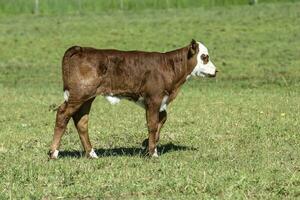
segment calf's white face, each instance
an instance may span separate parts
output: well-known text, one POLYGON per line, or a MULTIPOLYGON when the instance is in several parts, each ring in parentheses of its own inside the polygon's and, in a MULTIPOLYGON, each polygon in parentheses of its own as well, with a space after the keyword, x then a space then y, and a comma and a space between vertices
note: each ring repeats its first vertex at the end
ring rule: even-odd
POLYGON ((209 57, 208 50, 202 43, 198 42, 197 42, 199 46, 199 51, 197 55, 197 64, 191 74, 191 75, 195 76, 199 76, 206 77, 204 76, 214 77, 216 76, 216 72, 217 72, 215 65, 210 61, 209 57))

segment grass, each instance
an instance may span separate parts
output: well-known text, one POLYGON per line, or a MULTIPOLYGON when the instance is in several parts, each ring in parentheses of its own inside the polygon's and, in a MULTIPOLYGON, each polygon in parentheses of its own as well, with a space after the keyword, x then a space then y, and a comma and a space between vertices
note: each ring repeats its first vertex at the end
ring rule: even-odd
POLYGON ((299 124, 300 96, 299 89, 300 83, 299 58, 300 46, 299 3, 257 5, 256 7, 242 6, 223 8, 219 7, 208 10, 203 8, 171 9, 167 11, 119 12, 79 15, 50 15, 42 16, 24 15, 0 17, 0 125, 0 199, 115 199, 119 198, 130 199, 294 199, 300 198, 300 147, 299 124), (161 136, 159 159, 147 159, 140 156, 141 141, 147 136, 143 109, 125 101, 115 106, 110 106, 102 97, 98 97, 93 105, 90 119, 90 136, 94 146, 101 157, 96 160, 88 160, 82 157, 79 138, 71 122, 63 139, 61 149, 63 153, 57 161, 48 161, 47 153, 52 138, 55 114, 48 108, 63 101, 60 61, 66 48, 75 44, 100 48, 139 49, 154 51, 165 51, 177 48, 188 44, 192 38, 203 41, 210 49, 212 59, 220 71, 218 79, 194 79, 185 84, 176 100, 168 108, 169 117, 161 136))
MULTIPOLYGON (((11 1, 4 0, 0 0, 0 13, 7 14, 37 13, 42 14, 54 14, 79 13, 84 14, 90 13, 109 12, 113 10, 120 10, 141 11, 151 9, 162 9, 185 8, 205 7, 220 6, 243 5, 249 4, 255 0, 188 0, 121 0, 77 0, 10 0, 11 1)), ((259 0, 258 3, 291 2, 299 2, 299 0, 259 0)))

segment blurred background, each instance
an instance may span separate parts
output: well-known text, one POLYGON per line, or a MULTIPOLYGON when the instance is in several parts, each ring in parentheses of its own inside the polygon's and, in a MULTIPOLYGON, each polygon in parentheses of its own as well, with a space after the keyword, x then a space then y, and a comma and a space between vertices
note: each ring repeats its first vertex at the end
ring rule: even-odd
POLYGON ((93 13, 106 12, 114 10, 122 10, 139 11, 147 9, 159 9, 190 8, 219 6, 244 5, 248 4, 253 5, 259 3, 297 2, 299 0, 96 0, 43 0, 0 0, 0 6, 1 4, 0 12, 8 14, 34 13, 49 14, 59 14, 82 13, 87 13, 91 12, 93 13))

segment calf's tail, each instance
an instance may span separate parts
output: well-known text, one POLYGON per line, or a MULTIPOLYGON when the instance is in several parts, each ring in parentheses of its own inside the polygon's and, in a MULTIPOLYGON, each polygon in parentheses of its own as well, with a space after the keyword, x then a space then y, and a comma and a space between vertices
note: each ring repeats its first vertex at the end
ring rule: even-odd
POLYGON ((70 76, 71 64, 71 60, 72 56, 73 56, 81 52, 82 52, 82 47, 78 46, 72 46, 66 51, 63 57, 62 64, 62 70, 63 84, 64 98, 66 102, 68 101, 70 93, 69 92, 69 82, 70 76))

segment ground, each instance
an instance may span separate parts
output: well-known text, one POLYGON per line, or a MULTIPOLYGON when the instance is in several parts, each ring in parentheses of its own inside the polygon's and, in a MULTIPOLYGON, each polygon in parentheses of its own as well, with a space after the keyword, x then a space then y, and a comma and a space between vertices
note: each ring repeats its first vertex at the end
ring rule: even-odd
POLYGON ((36 15, 0 16, 0 128, 0 199, 54 199, 58 198, 113 199, 117 198, 130 199, 268 199, 296 199, 300 197, 300 125, 299 121, 300 99, 300 56, 300 3, 287 3, 250 6, 242 6, 170 10, 166 11, 121 12, 115 11, 111 13, 76 15, 36 15), (141 143, 147 136, 147 132, 144 109, 124 100, 118 105, 112 106, 102 97, 98 97, 93 105, 90 118, 90 137, 100 159, 91 160, 82 157, 82 148, 74 126, 70 122, 67 133, 63 136, 60 159, 53 161, 48 161, 47 153, 49 149, 53 133, 55 113, 51 110, 63 101, 63 96, 60 64, 63 53, 70 46, 77 45, 128 50, 167 51, 187 45, 192 38, 202 41, 210 50, 212 60, 220 71, 216 79, 194 79, 185 84, 177 98, 168 108, 168 120, 162 132, 158 159, 144 158, 141 154, 141 143))

